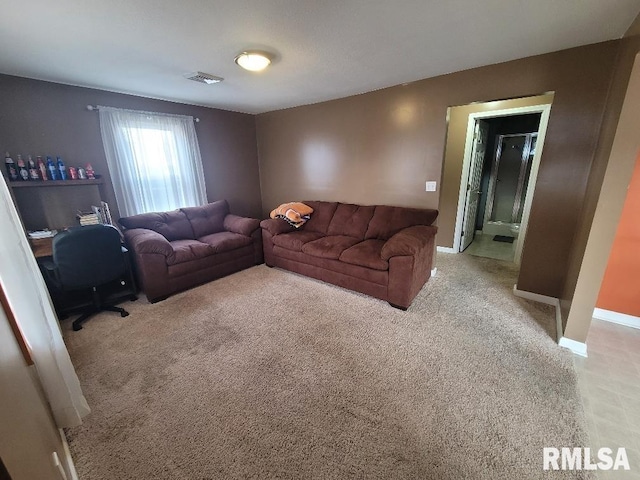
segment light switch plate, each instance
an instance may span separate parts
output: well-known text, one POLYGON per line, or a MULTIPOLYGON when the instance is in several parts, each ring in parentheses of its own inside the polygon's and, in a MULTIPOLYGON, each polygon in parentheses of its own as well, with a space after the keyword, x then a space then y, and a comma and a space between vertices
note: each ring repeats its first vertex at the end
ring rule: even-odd
POLYGON ((427 181, 425 185, 425 191, 431 192, 435 192, 437 188, 437 182, 435 181, 427 181))

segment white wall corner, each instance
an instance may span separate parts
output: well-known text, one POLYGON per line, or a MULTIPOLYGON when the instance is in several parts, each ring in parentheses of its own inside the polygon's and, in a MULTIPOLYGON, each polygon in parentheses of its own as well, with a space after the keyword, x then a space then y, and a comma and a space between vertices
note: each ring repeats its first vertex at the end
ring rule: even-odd
POLYGON ((457 253, 453 248, 449 247, 447 247, 437 246, 437 252, 444 253, 457 253))
POLYGON ((587 347, 586 343, 579 342, 565 337, 561 337, 559 343, 560 346, 566 348, 570 350, 575 354, 580 356, 587 357, 587 347))
POLYGON ((593 312, 593 318, 629 327, 633 328, 640 329, 640 317, 630 315, 613 311, 597 308, 595 308, 593 312))

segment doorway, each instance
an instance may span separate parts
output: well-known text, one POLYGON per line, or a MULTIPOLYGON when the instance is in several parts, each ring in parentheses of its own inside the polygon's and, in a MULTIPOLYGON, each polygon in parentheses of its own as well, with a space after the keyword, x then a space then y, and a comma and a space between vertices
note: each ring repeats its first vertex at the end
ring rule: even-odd
POLYGON ((469 254, 513 262, 515 258, 515 248, 521 224, 527 188, 536 147, 540 118, 540 113, 476 120, 476 129, 488 138, 485 142, 474 140, 474 149, 467 201, 465 208, 465 221, 461 250, 469 254))
POLYGON ((469 114, 453 251, 513 262, 519 265, 526 234, 526 230, 550 109, 550 104, 469 114))

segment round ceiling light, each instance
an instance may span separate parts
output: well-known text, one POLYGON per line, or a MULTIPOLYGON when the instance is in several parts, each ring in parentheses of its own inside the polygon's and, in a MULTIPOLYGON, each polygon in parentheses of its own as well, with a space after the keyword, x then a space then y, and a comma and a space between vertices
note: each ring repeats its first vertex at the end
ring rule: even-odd
POLYGON ((256 72, 263 70, 270 65, 272 58, 270 54, 260 51, 245 51, 236 56, 235 61, 239 66, 247 70, 256 72))

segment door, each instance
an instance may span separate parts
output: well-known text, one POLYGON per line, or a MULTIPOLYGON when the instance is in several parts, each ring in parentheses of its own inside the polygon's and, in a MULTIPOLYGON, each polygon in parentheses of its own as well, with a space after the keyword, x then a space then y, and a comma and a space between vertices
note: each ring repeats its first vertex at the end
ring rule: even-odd
MULTIPOLYGON (((60 433, 53 421, 49 406, 42 394, 34 367, 27 365, 24 354, 10 325, 4 307, 0 307, 0 406, 0 461, 6 469, 12 480, 66 480, 73 477, 65 471, 63 464, 65 450, 60 433)), ((4 479, 2 472, 0 467, 0 478, 4 479)))
POLYGON ((475 226, 478 207, 479 199, 481 193, 480 188, 489 127, 487 122, 482 120, 477 120, 475 125, 470 167, 465 205, 465 212, 464 217, 460 251, 465 250, 473 240, 475 233, 475 226))

